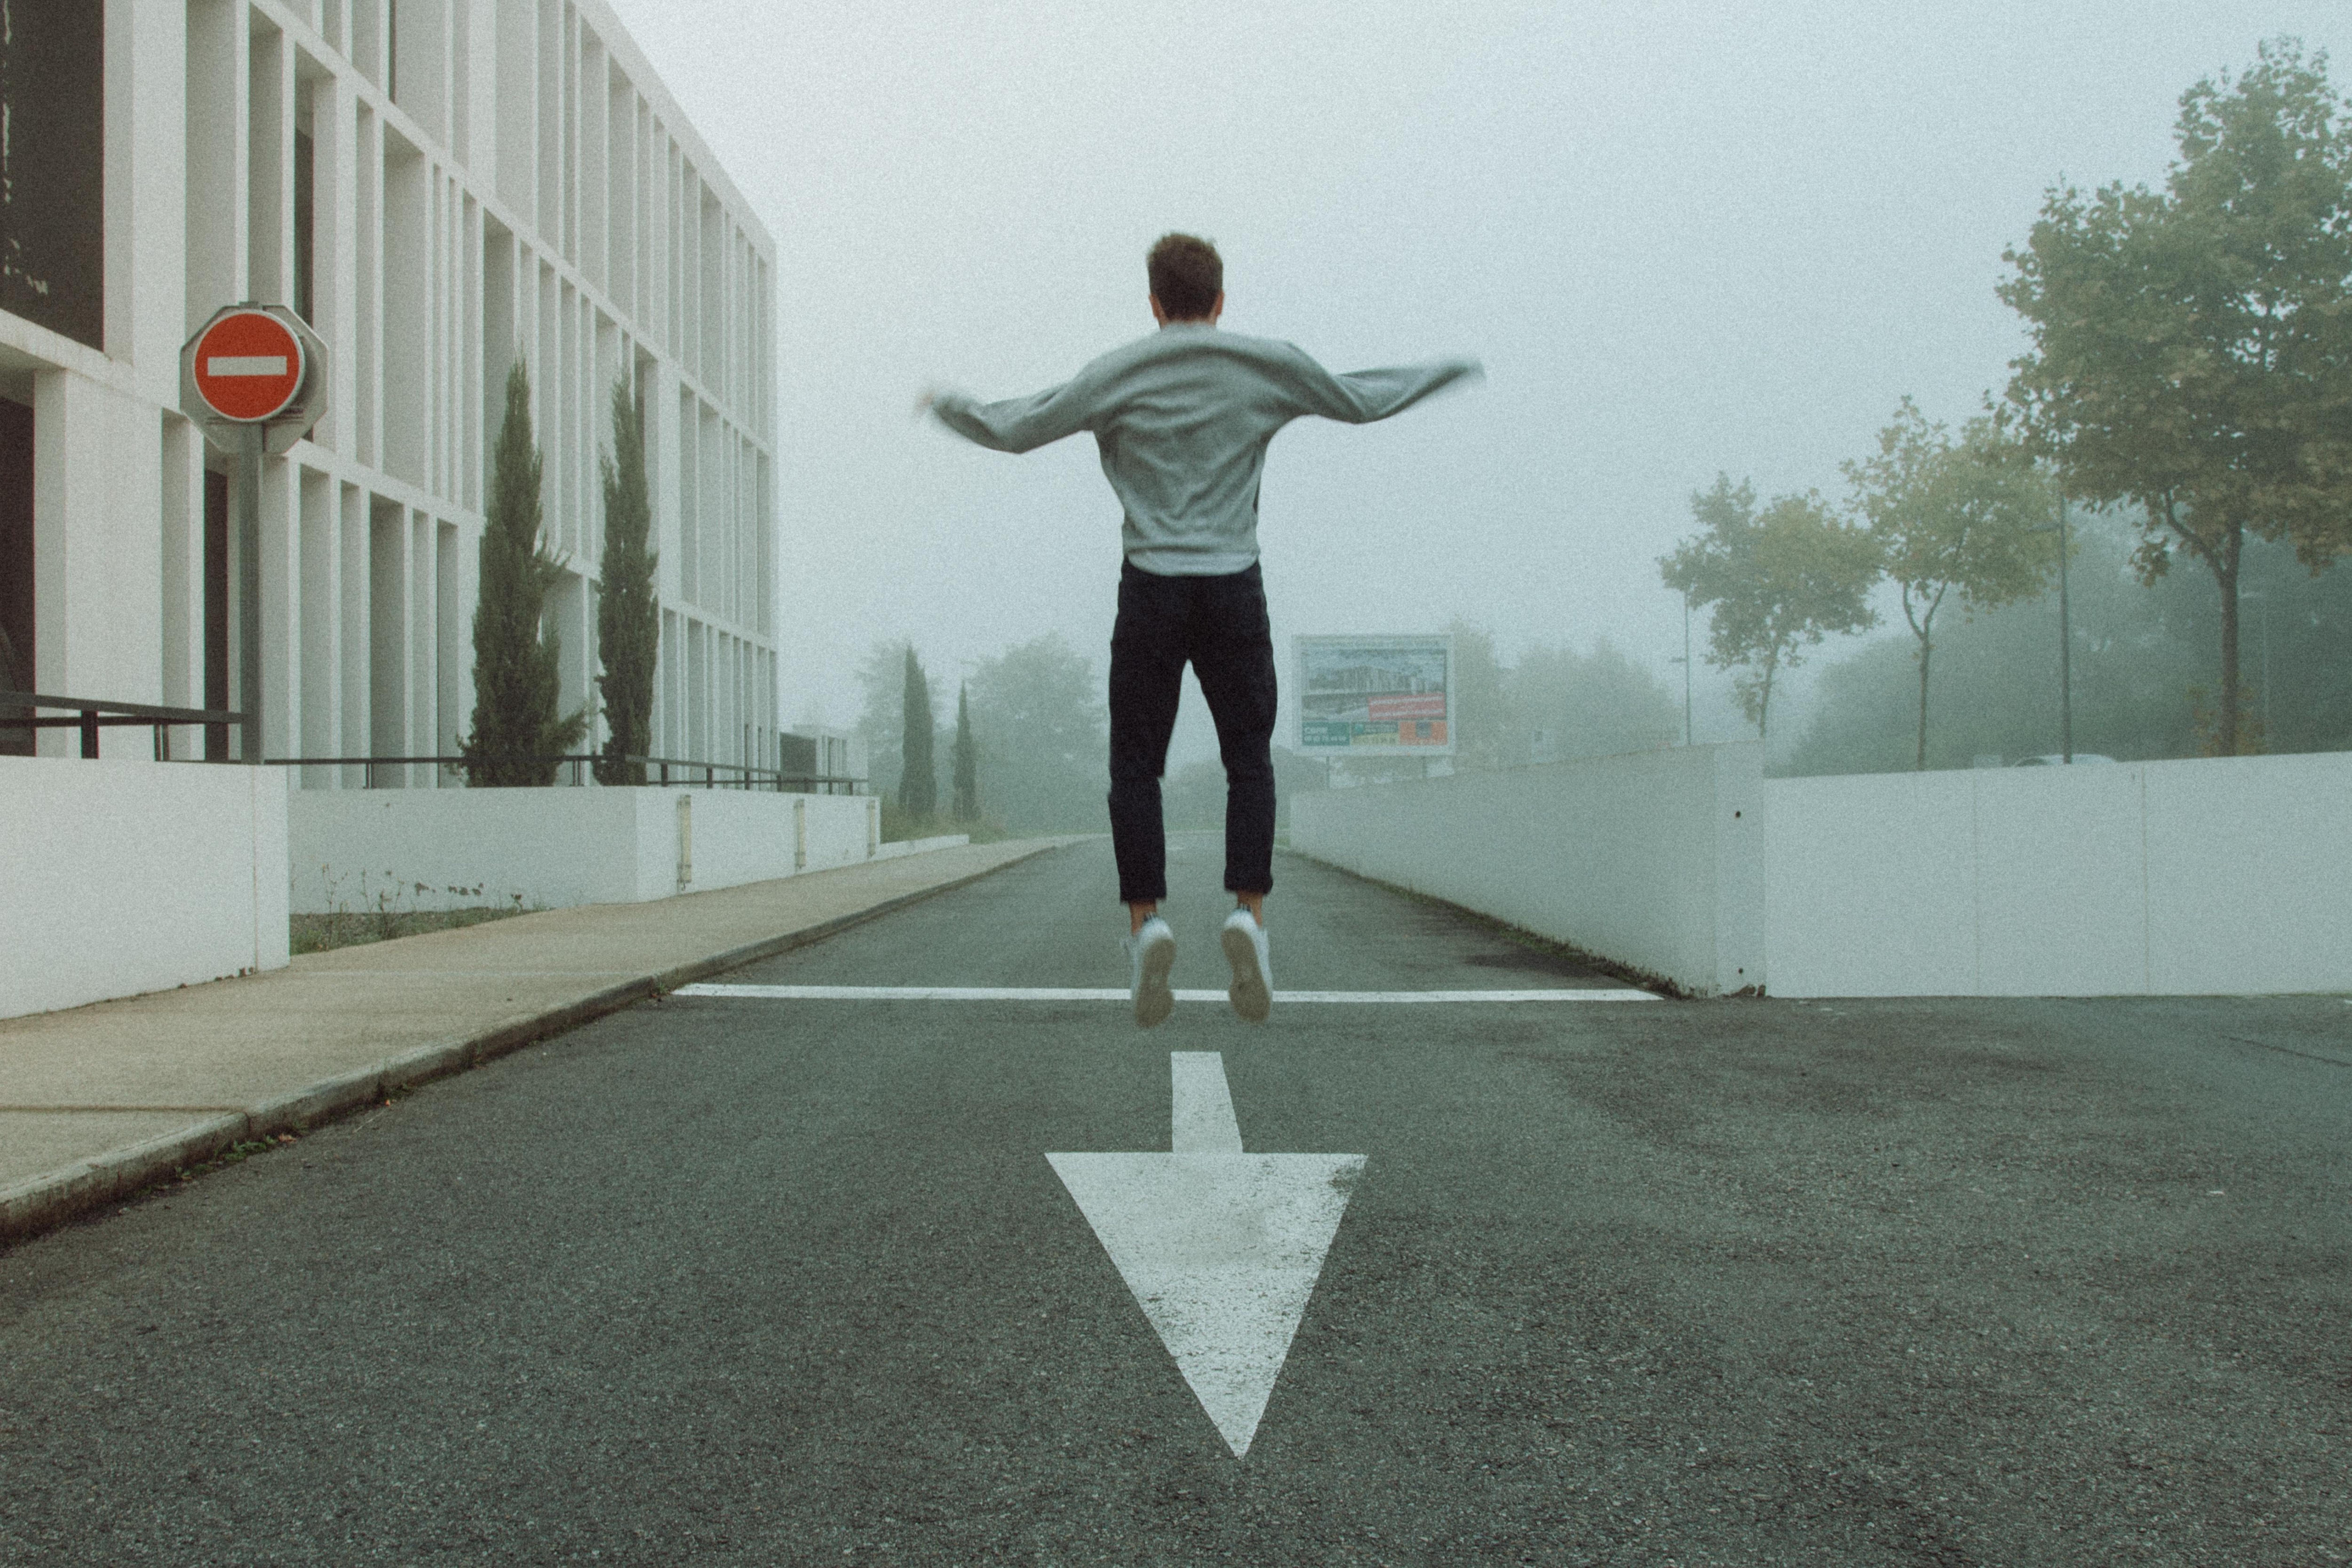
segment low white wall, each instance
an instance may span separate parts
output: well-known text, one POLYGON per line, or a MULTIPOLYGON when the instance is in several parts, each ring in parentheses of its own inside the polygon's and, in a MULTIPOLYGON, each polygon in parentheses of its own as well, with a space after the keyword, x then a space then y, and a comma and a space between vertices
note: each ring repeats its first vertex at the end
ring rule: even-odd
POLYGON ((518 789, 315 790, 295 792, 290 801, 292 908, 304 914, 374 908, 437 909, 515 904, 551 908, 594 903, 635 902, 776 878, 871 859, 878 844, 878 802, 875 798, 644 787, 518 789))
POLYGON ((1293 797, 1292 846, 1351 871, 1435 895, 1711 995, 1763 983, 1772 996, 2200 995, 2352 991, 2352 753, 1762 780, 1755 746, 1701 747, 1293 797))
POLYGON ((145 761, 8 757, 0 760, 0 1017, 18 1016, 285 966, 288 962, 289 780, 283 768, 145 761))
POLYGON ((1761 747, 1746 743, 1674 749, 1291 796, 1291 848, 1350 871, 1459 904, 1707 996, 1738 991, 1760 982, 1764 960, 1761 747))
POLYGON ((2352 989, 2352 754, 2335 754, 1774 780, 1768 784, 1767 974, 1774 996, 2244 994, 2352 989))

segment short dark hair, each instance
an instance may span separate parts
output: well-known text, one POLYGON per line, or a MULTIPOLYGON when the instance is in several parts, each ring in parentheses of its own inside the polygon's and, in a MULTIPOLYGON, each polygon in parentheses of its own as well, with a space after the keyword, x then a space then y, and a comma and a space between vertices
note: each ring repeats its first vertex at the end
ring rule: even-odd
POLYGON ((1148 255, 1148 273, 1150 291, 1169 318, 1184 321, 1208 318, 1223 290, 1223 264, 1213 243, 1190 235, 1173 232, 1161 236, 1148 255))

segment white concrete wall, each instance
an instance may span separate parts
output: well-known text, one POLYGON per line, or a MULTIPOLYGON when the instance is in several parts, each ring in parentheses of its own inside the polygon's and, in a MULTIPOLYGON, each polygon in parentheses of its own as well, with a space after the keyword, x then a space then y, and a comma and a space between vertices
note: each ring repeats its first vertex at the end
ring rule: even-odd
POLYGON ((2352 755, 2336 754, 1775 780, 1768 784, 1768 986, 1774 996, 2221 994, 2352 990, 2352 755))
MULTIPOLYGON (((158 413, 137 398, 71 370, 44 370, 34 375, 35 690, 120 702, 156 702, 160 696, 163 607, 162 535, 154 521, 162 483, 158 413)), ((39 750, 44 757, 76 757, 79 738, 54 728, 41 733, 39 750)), ((147 750, 150 731, 113 731, 118 745, 147 750)))
POLYGON ((1353 872, 1454 902, 1706 995, 1738 991, 1760 981, 1764 957, 1761 747, 1747 743, 1673 749, 1291 797, 1291 848, 1353 872))
POLYGON ((282 769, 127 760, 0 758, 0 1017, 13 1017, 285 966, 288 962, 288 779, 282 769))
POLYGON ((439 909, 509 904, 552 908, 594 903, 635 902, 776 878, 867 860, 874 852, 874 798, 648 788, 299 791, 290 801, 292 908, 303 914, 374 908, 439 909), (691 879, 681 885, 682 859, 691 879))

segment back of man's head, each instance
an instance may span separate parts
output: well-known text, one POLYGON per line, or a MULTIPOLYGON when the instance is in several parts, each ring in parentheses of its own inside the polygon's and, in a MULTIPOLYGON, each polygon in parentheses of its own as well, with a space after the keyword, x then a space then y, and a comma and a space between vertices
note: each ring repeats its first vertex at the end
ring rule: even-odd
POLYGON ((1148 255, 1148 273, 1150 291, 1170 320, 1202 320, 1211 316, 1223 291, 1221 257, 1212 243, 1187 234, 1171 233, 1160 237, 1148 255))

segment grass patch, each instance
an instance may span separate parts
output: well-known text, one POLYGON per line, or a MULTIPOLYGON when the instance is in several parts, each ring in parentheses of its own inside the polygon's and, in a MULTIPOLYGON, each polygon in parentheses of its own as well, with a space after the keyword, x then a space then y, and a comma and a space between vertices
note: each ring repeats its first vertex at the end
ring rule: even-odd
POLYGON ((968 834, 972 844, 997 842, 1014 836, 998 821, 986 818, 976 821, 958 820, 942 812, 913 817, 902 811, 893 797, 886 794, 880 798, 880 841, 887 843, 959 833, 968 834))
POLYGON ((290 920, 291 952, 297 955, 320 952, 430 932, 460 928, 530 912, 518 903, 501 906, 481 906, 436 911, 376 909, 320 914, 294 914, 290 920))

